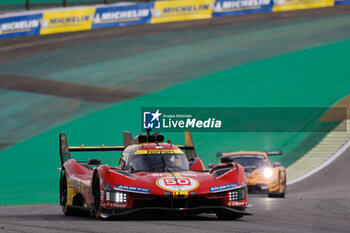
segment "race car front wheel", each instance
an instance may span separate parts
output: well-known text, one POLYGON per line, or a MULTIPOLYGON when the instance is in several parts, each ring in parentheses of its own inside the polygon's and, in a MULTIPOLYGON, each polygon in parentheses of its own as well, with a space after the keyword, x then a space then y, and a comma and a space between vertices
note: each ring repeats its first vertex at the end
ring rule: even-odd
POLYGON ((74 211, 67 203, 68 190, 67 179, 65 172, 64 171, 61 175, 60 184, 60 204, 61 204, 64 215, 69 216, 74 215, 74 211))
POLYGON ((100 204, 100 181, 98 173, 94 178, 93 186, 92 191, 93 202, 92 209, 92 213, 96 218, 100 218, 101 211, 100 204))
POLYGON ((282 186, 281 189, 282 189, 280 195, 280 197, 284 198, 285 196, 287 186, 286 185, 286 173, 284 173, 284 178, 281 185, 282 186))
POLYGON ((285 197, 286 187, 286 179, 284 175, 284 179, 285 180, 281 181, 281 174, 279 171, 279 175, 278 180, 279 184, 277 185, 279 185, 278 192, 276 193, 268 193, 268 197, 279 197, 283 198, 285 197))

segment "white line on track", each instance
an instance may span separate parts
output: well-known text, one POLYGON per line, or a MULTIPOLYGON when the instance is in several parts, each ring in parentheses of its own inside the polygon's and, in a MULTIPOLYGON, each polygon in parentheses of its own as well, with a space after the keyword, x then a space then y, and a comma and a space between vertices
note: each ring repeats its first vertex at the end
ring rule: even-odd
POLYGON ((344 152, 350 147, 350 140, 348 140, 344 145, 327 160, 321 165, 305 174, 296 179, 293 180, 287 183, 287 185, 290 185, 301 181, 314 174, 322 169, 326 167, 334 161, 344 152))

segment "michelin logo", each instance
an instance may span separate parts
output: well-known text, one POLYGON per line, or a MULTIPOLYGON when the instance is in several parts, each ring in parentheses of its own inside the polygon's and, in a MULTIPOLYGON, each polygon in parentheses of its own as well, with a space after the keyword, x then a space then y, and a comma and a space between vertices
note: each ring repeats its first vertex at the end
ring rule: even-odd
POLYGON ((80 16, 62 17, 58 17, 47 20, 48 19, 43 20, 42 25, 43 28, 50 28, 52 24, 53 25, 55 25, 52 27, 57 27, 57 25, 62 26, 79 25, 89 21, 93 16, 94 15, 82 15, 84 16, 80 16))
POLYGON ((143 115, 143 125, 145 129, 159 129, 161 126, 161 122, 160 117, 162 114, 163 113, 159 113, 159 109, 155 112, 144 112, 143 115))
POLYGON ((33 19, 35 20, 25 20, 17 21, 7 22, 0 24, 0 34, 9 33, 21 32, 25 30, 29 30, 28 31, 34 28, 38 28, 40 25, 40 20, 36 19, 38 20, 33 19))
MULTIPOLYGON (((232 1, 217 1, 213 8, 214 12, 223 12, 232 9, 241 9, 255 7, 259 7, 267 5, 270 5, 271 0, 236 0, 232 1)), ((282 1, 284 0, 280 0, 278 1, 282 1)))
POLYGON ((153 12, 152 13, 153 17, 160 17, 165 16, 163 17, 170 16, 178 16, 192 14, 196 14, 202 11, 206 11, 210 10, 210 5, 206 4, 202 4, 198 5, 193 5, 170 7, 166 7, 162 9, 162 11, 158 8, 153 12))
POLYGON ((130 10, 120 11, 120 10, 112 12, 97 13, 94 18, 93 21, 95 24, 109 22, 124 20, 131 20, 135 19, 136 20, 143 17, 148 17, 150 13, 150 9, 141 9, 137 10, 130 10))

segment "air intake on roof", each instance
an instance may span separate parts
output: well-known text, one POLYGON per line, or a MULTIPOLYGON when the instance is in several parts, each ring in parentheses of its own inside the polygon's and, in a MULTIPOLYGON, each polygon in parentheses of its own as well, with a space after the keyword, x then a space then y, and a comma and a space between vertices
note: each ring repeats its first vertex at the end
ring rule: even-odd
POLYGON ((148 143, 148 142, 150 143, 155 142, 153 143, 163 142, 164 140, 164 136, 162 135, 139 135, 138 138, 139 143, 148 143))

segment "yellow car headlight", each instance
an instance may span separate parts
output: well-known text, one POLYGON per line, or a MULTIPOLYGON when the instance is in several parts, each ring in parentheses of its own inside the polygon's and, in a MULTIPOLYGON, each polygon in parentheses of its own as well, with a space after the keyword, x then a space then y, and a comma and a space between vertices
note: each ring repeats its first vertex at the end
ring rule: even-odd
POLYGON ((269 168, 265 168, 263 172, 264 177, 268 178, 272 177, 273 173, 273 171, 269 168))

